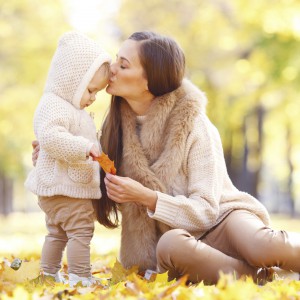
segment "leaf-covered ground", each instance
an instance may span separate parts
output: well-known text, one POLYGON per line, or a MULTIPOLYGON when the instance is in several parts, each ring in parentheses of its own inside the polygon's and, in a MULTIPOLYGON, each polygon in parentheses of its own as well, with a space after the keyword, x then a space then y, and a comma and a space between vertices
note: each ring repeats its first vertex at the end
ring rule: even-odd
MULTIPOLYGON (((184 277, 177 281, 168 282, 166 274, 162 274, 143 277, 136 273, 136 269, 124 270, 117 260, 119 246, 120 230, 107 230, 100 226, 96 226, 96 232, 91 247, 92 269, 95 277, 99 278, 99 285, 91 287, 84 287, 78 286, 71 288, 66 285, 54 283, 51 278, 40 275, 39 264, 40 253, 45 233, 42 213, 32 214, 14 214, 7 218, 0 217, 0 300, 15 299, 21 300, 38 299, 132 299, 229 299, 300 299, 300 281, 278 279, 263 286, 256 285, 249 277, 242 280, 236 280, 232 277, 223 275, 216 286, 206 286, 202 283, 195 285, 188 285, 184 277), (21 263, 15 259, 21 259, 21 263)), ((276 216, 274 220, 274 227, 295 231, 300 231, 300 221, 276 216)), ((65 259, 62 272, 66 272, 67 265, 65 259)))

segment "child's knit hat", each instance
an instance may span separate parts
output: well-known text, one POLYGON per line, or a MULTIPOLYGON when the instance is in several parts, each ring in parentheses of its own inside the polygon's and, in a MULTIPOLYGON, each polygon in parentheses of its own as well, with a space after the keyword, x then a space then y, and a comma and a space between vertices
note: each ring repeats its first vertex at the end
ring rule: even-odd
POLYGON ((73 31, 63 34, 58 43, 58 46, 51 63, 45 88, 45 92, 53 93, 66 100, 79 109, 80 107, 80 102, 84 92, 95 73, 99 69, 102 64, 106 62, 111 63, 111 56, 97 43, 83 34, 75 31, 73 31))

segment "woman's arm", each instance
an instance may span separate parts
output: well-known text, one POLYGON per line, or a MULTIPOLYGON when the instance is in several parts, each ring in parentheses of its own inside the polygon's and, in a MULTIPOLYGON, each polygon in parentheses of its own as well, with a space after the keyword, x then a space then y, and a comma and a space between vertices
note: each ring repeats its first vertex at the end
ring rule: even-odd
POLYGON ((129 202, 137 200, 142 204, 148 207, 148 212, 149 216, 174 228, 180 228, 185 229, 191 232, 204 231, 210 229, 215 223, 219 215, 219 203, 221 198, 224 179, 226 176, 226 167, 220 138, 216 129, 205 116, 203 115, 198 118, 193 131, 188 138, 186 145, 186 151, 187 159, 185 167, 185 174, 178 175, 185 179, 185 182, 179 184, 177 188, 183 192, 172 195, 150 190, 131 179, 117 176, 113 181, 114 176, 107 175, 106 183, 111 199, 119 203, 129 202))
POLYGON ((205 115, 203 115, 196 119, 195 127, 188 138, 186 144, 186 154, 187 160, 185 166, 185 175, 180 175, 184 177, 185 183, 178 182, 180 186, 176 187, 177 192, 173 195, 157 192, 158 197, 155 211, 153 213, 149 212, 149 216, 174 228, 179 228, 184 229, 190 232, 196 232, 209 230, 215 224, 220 212, 220 203, 223 191, 224 181, 227 175, 226 166, 220 137, 218 132, 205 115))
POLYGON ((139 203, 147 207, 150 211, 155 211, 156 204, 157 198, 157 193, 154 191, 144 186, 140 183, 128 177, 123 177, 115 175, 110 174, 106 174, 105 181, 104 179, 106 185, 107 193, 110 199, 118 203, 134 202, 139 198, 139 203))

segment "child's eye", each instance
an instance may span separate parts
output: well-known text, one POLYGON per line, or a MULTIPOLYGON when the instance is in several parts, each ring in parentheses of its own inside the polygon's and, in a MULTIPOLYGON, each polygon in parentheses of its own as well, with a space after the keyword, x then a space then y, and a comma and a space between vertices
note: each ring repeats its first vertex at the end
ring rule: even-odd
POLYGON ((126 67, 122 65, 120 65, 121 70, 122 69, 126 69, 126 67))
POLYGON ((92 91, 88 89, 88 91, 91 95, 92 93, 92 91))

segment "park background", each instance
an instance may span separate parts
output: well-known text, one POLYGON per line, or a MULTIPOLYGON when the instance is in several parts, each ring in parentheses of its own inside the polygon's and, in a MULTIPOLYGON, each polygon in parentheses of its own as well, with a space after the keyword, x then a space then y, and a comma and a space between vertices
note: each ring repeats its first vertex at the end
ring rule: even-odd
MULTIPOLYGON (((60 35, 66 31, 75 29, 84 32, 104 45, 114 58, 122 41, 135 31, 152 30, 174 37, 186 53, 186 75, 205 92, 208 98, 207 113, 220 132, 229 174, 236 186, 256 197, 266 205, 271 212, 296 216, 300 214, 300 103, 299 99, 300 73, 300 2, 296 0, 226 0, 147 0, 139 1, 133 0, 87 1, 73 0, 12 0, 8 1, 0 0, 0 70, 0 213, 6 215, 14 211, 29 212, 38 210, 34 196, 24 189, 23 183, 27 173, 32 169, 31 156, 31 142, 34 138, 32 121, 35 108, 42 94, 50 62, 60 35)), ((96 104, 90 108, 96 112, 96 124, 99 129, 109 103, 109 96, 101 93, 96 104)))
MULTIPOLYGON (((69 30, 80 30, 101 43, 114 58, 122 41, 135 31, 150 30, 174 37, 186 53, 186 76, 204 91, 208 97, 207 114, 220 132, 229 174, 236 186, 258 198, 271 212, 280 225, 292 217, 289 229, 300 231, 298 219, 300 214, 300 104, 299 97, 300 69, 300 2, 296 0, 212 0, 208 1, 200 0, 100 0, 96 1, 64 0, 12 0, 8 1, 0 0, 0 64, 1 70, 0 87, 0 197, 1 253, 15 253, 27 247, 38 250, 42 244, 43 230, 43 219, 36 202, 36 197, 26 190, 23 185, 27 174, 32 169, 31 154, 31 142, 34 138, 33 129, 33 115, 43 90, 50 62, 61 34, 69 30)), ((98 95, 96 103, 89 109, 95 113, 96 127, 100 128, 109 104, 110 97, 103 92, 98 95)), ((95 244, 102 245, 98 250, 105 252, 118 248, 118 230, 96 236, 95 244)))
MULTIPOLYGON (((102 44, 114 58, 120 45, 131 33, 141 30, 151 30, 174 37, 186 53, 186 76, 204 91, 208 97, 207 114, 220 132, 229 174, 236 186, 258 198, 272 214, 273 228, 300 232, 300 103, 299 98, 300 74, 300 0, 90 0, 0 0, 0 234, 0 299, 74 299, 124 299, 128 297, 136 299, 299 299, 300 282, 275 281, 262 287, 248 281, 221 278, 215 287, 200 285, 186 289, 185 283, 169 283, 166 279, 152 283, 146 283, 135 276, 127 278, 127 271, 120 269, 116 262, 120 245, 120 229, 108 230, 97 224, 91 247, 92 270, 99 270, 95 276, 112 279, 107 289, 70 291, 65 285, 46 286, 39 283, 35 287, 18 284, 25 275, 35 279, 36 274, 31 266, 38 266, 45 233, 44 217, 38 207, 36 197, 24 189, 24 181, 29 171, 33 168, 31 160, 31 142, 34 138, 33 129, 33 114, 42 94, 50 62, 61 34, 74 29, 84 32, 102 44), (16 273, 8 266, 15 257, 23 260, 23 271, 16 273), (25 273, 25 261, 30 269, 25 273), (9 280, 6 274, 12 274, 9 280)), ((103 91, 90 109, 95 113, 96 127, 100 128, 111 98, 103 91)))

